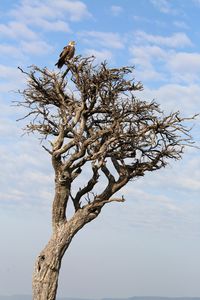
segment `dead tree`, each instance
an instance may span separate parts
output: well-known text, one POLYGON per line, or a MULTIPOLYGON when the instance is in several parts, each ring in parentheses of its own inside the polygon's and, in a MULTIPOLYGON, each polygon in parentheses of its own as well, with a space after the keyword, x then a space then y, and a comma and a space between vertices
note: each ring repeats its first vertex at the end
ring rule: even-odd
POLYGON ((57 72, 32 66, 29 71, 20 70, 27 76, 27 87, 22 91, 23 99, 16 104, 27 109, 27 113, 22 119, 29 118, 25 130, 29 133, 38 133, 42 138, 44 142, 43 146, 50 156, 55 173, 55 194, 52 206, 52 235, 48 243, 37 258, 33 276, 33 300, 55 300, 62 258, 74 236, 84 225, 97 218, 105 204, 115 201, 124 202, 124 197, 118 197, 113 195, 130 181, 141 177, 148 171, 154 171, 166 166, 168 160, 181 158, 185 145, 190 145, 192 141, 190 130, 184 123, 190 119, 181 117, 178 111, 165 116, 155 101, 150 102, 142 101, 136 97, 137 92, 142 90, 142 84, 133 80, 133 67, 125 67, 113 69, 108 67, 106 63, 95 66, 93 57, 85 58, 78 56, 66 64, 67 69, 63 72, 57 72), (85 176, 81 187, 76 186, 77 179, 82 175, 85 169, 89 175, 85 176), (71 200, 74 208, 74 213, 72 217, 68 217, 68 205, 71 200), (104 178, 105 185, 102 190, 98 186, 98 182, 104 178), (47 140, 50 146, 45 145, 47 140))

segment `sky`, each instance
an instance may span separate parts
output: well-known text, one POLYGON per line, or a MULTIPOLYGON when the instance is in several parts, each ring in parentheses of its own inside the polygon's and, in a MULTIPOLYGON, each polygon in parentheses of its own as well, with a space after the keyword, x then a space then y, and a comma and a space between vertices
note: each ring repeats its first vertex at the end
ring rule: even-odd
MULTIPOLYGON (((106 60, 110 66, 118 67, 128 65, 135 66, 134 77, 145 85, 140 97, 149 101, 156 99, 166 113, 178 110, 186 117, 200 112, 200 33, 199 28, 200 0, 86 0, 82 1, 58 0, 0 0, 0 164, 0 294, 31 294, 31 280, 34 261, 37 255, 47 242, 51 232, 51 206, 54 189, 53 173, 49 157, 36 137, 23 135, 22 122, 15 122, 20 116, 20 110, 12 105, 12 101, 20 98, 16 91, 26 85, 25 79, 16 67, 25 68, 33 64, 55 70, 54 65, 63 47, 71 40, 76 40, 76 54, 81 54, 85 56, 94 55, 97 63, 106 60)), ((200 296, 200 257, 200 153, 198 149, 188 148, 180 162, 173 161, 164 169, 148 174, 144 177, 127 185, 122 191, 126 199, 126 203, 114 203, 106 206, 99 217, 77 234, 64 258, 60 276, 58 294, 67 297, 87 297, 91 298, 145 296, 200 296)), ((200 126, 198 118, 193 127, 192 133, 198 145, 200 141, 199 134, 200 126)))

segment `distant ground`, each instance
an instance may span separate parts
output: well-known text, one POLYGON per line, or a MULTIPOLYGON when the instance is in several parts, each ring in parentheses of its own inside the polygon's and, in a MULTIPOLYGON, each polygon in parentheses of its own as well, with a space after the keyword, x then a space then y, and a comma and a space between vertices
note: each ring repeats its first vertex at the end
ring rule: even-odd
MULTIPOLYGON (((156 297, 152 296, 148 297, 144 296, 146 297, 139 297, 121 298, 109 298, 97 299, 100 300, 200 300, 200 297, 156 297)), ((31 295, 15 295, 11 296, 0 296, 0 300, 32 300, 32 299, 31 295)), ((93 298, 88 299, 84 298, 59 298, 58 296, 57 300, 98 300, 96 299, 91 299, 93 298)))

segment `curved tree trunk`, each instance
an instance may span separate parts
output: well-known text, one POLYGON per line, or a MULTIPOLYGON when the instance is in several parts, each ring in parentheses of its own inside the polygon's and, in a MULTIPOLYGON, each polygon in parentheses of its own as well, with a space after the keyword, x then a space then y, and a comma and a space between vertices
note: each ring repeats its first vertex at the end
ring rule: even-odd
POLYGON ((64 253, 70 244, 71 238, 69 234, 64 226, 60 226, 56 232, 52 236, 50 240, 46 246, 41 252, 36 261, 34 270, 33 279, 33 300, 52 300, 56 299, 56 295, 58 283, 58 279, 61 262, 64 253))
POLYGON ((60 270, 62 257, 69 246, 74 235, 87 223, 91 221, 96 218, 100 211, 100 209, 91 207, 91 205, 87 205, 87 206, 83 208, 78 210, 70 220, 58 225, 51 238, 46 246, 41 252, 39 256, 37 257, 34 270, 32 287, 33 291, 33 300, 56 300, 56 295, 58 283, 59 271, 60 270))
POLYGON ((36 263, 33 278, 33 299, 36 300, 52 300, 56 299, 56 294, 57 290, 58 282, 59 271, 61 263, 61 259, 59 256, 52 253, 48 253, 48 250, 46 249, 47 250, 42 252, 42 256, 39 256, 36 263))
POLYGON ((63 251, 65 251, 69 245, 71 240, 70 238, 65 241, 65 249, 63 249, 62 242, 62 236, 64 236, 64 232, 61 230, 60 234, 54 233, 49 242, 46 247, 45 247, 37 258, 35 265, 33 277, 33 300, 52 300, 56 299, 56 295, 58 283, 58 279, 63 253, 64 255, 63 251))

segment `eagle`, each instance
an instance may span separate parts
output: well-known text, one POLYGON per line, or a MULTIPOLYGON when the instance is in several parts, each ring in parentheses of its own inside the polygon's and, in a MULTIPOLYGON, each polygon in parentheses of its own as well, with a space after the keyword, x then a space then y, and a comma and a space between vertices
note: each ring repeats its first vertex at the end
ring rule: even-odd
POLYGON ((58 68, 62 68, 65 63, 66 62, 71 59, 73 58, 75 51, 75 41, 70 41, 68 45, 63 48, 63 50, 60 54, 60 56, 56 64, 54 65, 57 66, 58 68))

